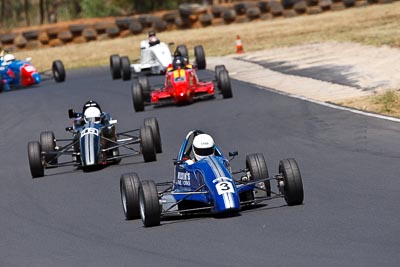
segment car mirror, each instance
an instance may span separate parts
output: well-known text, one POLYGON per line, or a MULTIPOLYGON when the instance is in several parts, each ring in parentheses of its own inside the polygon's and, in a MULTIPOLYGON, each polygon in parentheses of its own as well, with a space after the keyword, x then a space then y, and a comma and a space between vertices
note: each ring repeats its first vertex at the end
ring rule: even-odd
POLYGON ((185 161, 181 160, 173 159, 174 166, 175 165, 179 165, 183 163, 185 161))
POLYGON ((234 152, 229 152, 229 157, 231 157, 230 160, 232 160, 238 155, 238 151, 232 151, 234 152))
POLYGON ((117 124, 117 120, 110 120, 109 123, 112 124, 117 124))
POLYGON ((234 152, 229 152, 229 156, 232 157, 234 157, 238 155, 238 151, 232 151, 234 152))
POLYGON ((68 112, 69 118, 75 118, 76 117, 76 113, 73 109, 69 109, 68 112))

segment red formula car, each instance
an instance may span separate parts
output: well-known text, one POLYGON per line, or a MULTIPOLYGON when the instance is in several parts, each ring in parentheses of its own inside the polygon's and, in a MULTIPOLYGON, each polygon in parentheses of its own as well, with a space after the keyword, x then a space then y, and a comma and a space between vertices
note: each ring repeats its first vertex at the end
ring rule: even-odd
POLYGON ((173 104, 188 104, 201 99, 214 98, 217 92, 222 94, 223 98, 232 98, 232 92, 229 74, 224 65, 219 65, 215 67, 215 81, 200 81, 197 76, 195 69, 182 57, 176 57, 173 62, 166 71, 164 85, 160 88, 155 88, 151 89, 147 77, 143 76, 139 76, 137 81, 133 83, 131 88, 132 94, 133 106, 135 111, 143 111, 146 105, 157 105, 155 106, 173 104))

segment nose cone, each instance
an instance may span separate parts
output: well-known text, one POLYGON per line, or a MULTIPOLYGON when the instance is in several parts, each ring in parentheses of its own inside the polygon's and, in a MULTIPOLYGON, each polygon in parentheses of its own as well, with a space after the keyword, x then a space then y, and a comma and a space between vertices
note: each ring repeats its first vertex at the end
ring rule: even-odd
POLYGON ((188 86, 179 86, 177 87, 176 88, 176 98, 177 102, 190 102, 191 96, 190 90, 186 87, 188 86))
POLYGON ((33 79, 36 84, 40 83, 41 81, 41 77, 39 73, 34 73, 32 76, 33 79))

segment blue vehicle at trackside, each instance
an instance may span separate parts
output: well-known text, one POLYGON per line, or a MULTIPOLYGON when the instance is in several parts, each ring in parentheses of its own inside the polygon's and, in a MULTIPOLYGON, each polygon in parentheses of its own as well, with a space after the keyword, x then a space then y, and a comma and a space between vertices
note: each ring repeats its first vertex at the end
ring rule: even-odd
POLYGON ((63 64, 61 60, 57 60, 53 61, 52 68, 48 70, 40 72, 35 68, 31 62, 31 58, 27 58, 24 60, 17 60, 13 54, 7 53, 5 55, 3 50, 0 54, 0 92, 4 91, 8 91, 14 88, 27 87, 39 84, 41 81, 46 80, 53 79, 57 82, 65 82, 65 69, 63 64))
POLYGON ((141 181, 136 173, 123 174, 120 179, 121 200, 125 217, 128 220, 141 218, 145 227, 160 225, 162 217, 201 214, 236 214, 245 207, 254 205, 266 200, 279 197, 284 197, 288 205, 299 205, 303 203, 303 191, 302 180, 298 166, 294 159, 285 159, 280 161, 279 168, 279 175, 269 176, 265 159, 261 153, 246 155, 246 167, 237 171, 231 171, 230 161, 239 153, 235 152, 229 153, 230 159, 225 158, 217 146, 212 142, 212 154, 196 157, 196 150, 193 145, 196 141, 196 136, 205 135, 202 131, 194 130, 188 133, 174 162, 175 168, 173 181, 156 183, 152 180, 141 181), (278 192, 272 192, 271 187, 271 180, 277 181, 278 192))

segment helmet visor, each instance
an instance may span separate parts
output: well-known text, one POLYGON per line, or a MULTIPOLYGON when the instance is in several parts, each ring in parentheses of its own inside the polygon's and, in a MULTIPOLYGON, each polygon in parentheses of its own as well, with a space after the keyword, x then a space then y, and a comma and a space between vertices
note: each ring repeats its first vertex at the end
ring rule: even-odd
POLYGON ((214 146, 207 148, 198 148, 194 147, 194 152, 199 156, 208 156, 214 154, 214 146))

